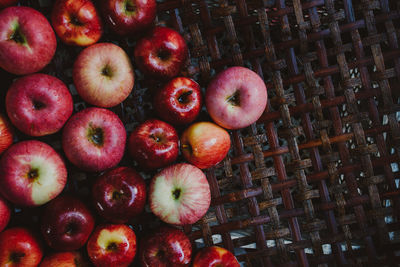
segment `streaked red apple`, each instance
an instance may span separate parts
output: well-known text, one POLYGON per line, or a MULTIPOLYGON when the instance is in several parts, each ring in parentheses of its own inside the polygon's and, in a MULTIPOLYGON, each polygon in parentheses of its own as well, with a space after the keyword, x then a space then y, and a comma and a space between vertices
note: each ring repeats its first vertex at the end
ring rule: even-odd
POLYGON ((206 91, 205 101, 208 112, 214 121, 221 126, 228 129, 238 129, 247 127, 258 120, 266 108, 267 102, 267 89, 264 82, 259 75, 247 68, 241 67, 231 67, 218 74, 210 83, 206 91))
POLYGON ((185 77, 177 77, 168 82, 163 88, 157 91, 154 100, 154 106, 159 117, 168 122, 175 125, 189 124, 196 119, 200 112, 202 104, 202 99, 200 86, 193 80, 185 77))
POLYGON ((75 62, 73 68, 73 79, 77 91, 83 100, 93 105, 101 107, 111 107, 119 104, 128 97, 132 90, 134 85, 134 72, 129 58, 123 49, 116 45, 111 43, 98 43, 86 48, 80 53, 75 62))
POLYGON ((182 154, 187 161, 201 169, 209 168, 215 165, 224 159, 229 151, 231 143, 229 134, 226 130, 215 124, 210 122, 200 122, 193 124, 182 133, 181 140, 182 154))
POLYGON ((141 175, 131 168, 127 167, 118 167, 101 175, 95 182, 92 189, 92 194, 95 208, 102 217, 113 223, 126 223, 130 219, 138 215, 143 211, 146 201, 146 185, 141 175))
POLYGON ((5 115, 0 113, 0 155, 9 147, 12 145, 14 136, 13 131, 10 124, 5 115))
POLYGON ((239 263, 233 254, 229 251, 221 247, 212 246, 204 248, 199 252, 196 255, 193 262, 193 267, 217 267, 215 266, 222 267, 240 267, 239 263))
POLYGON ((162 79, 170 79, 178 75, 186 61, 188 53, 187 46, 182 36, 174 30, 166 27, 161 27, 157 26, 149 34, 137 42, 134 51, 135 62, 141 71, 148 75, 162 79))
POLYGON ((155 169, 167 166, 172 163, 177 159, 179 152, 179 139, 176 131, 174 127, 162 121, 154 119, 150 119, 139 125, 131 134, 129 138, 128 145, 129 151, 134 160, 138 162, 140 166, 146 169, 155 169))
POLYGON ((89 265, 79 252, 58 252, 60 253, 56 253, 46 256, 41 263, 39 267, 85 267, 89 266, 89 265))
POLYGON ((45 74, 32 74, 18 79, 12 84, 7 93, 6 98, 6 107, 8 115, 11 121, 19 130, 28 135, 35 136, 42 136, 52 134, 59 131, 63 126, 71 115, 73 110, 73 102, 72 97, 68 89, 64 83, 56 77, 45 74))
POLYGON ((14 74, 21 75, 37 72, 45 67, 51 60, 55 53, 57 44, 55 35, 50 24, 44 16, 33 8, 21 6, 12 6, 0 11, 0 67, 9 72, 14 74))
POLYGON ((117 165, 123 157, 126 140, 126 132, 123 124, 116 114, 109 110, 101 108, 86 108, 72 116, 63 129, 62 142, 63 149, 68 159, 75 165, 84 170, 95 172, 102 171, 113 167, 117 165))
POLYGON ((103 32, 101 19, 100 18, 93 3, 89 0, 57 0, 54 5, 52 10, 51 17, 52 24, 57 34, 63 42, 69 45, 82 46, 87 46, 96 43, 101 37, 103 32))
POLYGON ((95 266, 100 267, 113 266, 124 267, 131 264, 136 254, 136 236, 133 230, 124 224, 115 224, 113 225, 105 225, 97 227, 87 243, 87 251, 92 262, 95 266))
POLYGON ((0 195, 0 232, 4 230, 8 224, 11 216, 11 210, 10 206, 6 200, 2 197, 0 195))
POLYGON ((192 250, 191 244, 189 239, 181 230, 171 227, 164 226, 157 230, 141 242, 140 249, 139 259, 142 267, 153 267, 176 266, 188 266, 191 260, 192 250))
POLYGON ((61 157, 52 147, 42 142, 33 140, 19 142, 13 145, 4 153, 0 161, 0 192, 6 199, 15 204, 26 206, 37 206, 47 203, 61 193, 67 181, 67 170, 61 157))
POLYGON ((159 173, 154 176, 151 182, 149 190, 149 202, 151 211, 163 221, 170 224, 177 225, 181 225, 192 224, 196 222, 205 215, 210 205, 211 200, 210 189, 206 176, 199 168, 189 164, 182 163, 170 166, 164 169, 159 173))

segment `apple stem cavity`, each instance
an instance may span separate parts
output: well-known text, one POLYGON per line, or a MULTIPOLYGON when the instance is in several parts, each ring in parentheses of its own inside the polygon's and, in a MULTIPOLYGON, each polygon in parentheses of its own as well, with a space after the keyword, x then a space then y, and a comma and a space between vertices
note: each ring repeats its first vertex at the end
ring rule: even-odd
POLYGON ((37 178, 39 175, 39 170, 36 168, 31 168, 28 173, 27 176, 29 180, 33 180, 37 178))
POLYGON ((136 11, 136 7, 132 1, 130 0, 129 0, 125 2, 125 11, 128 13, 132 13, 136 11))
POLYGON ((228 102, 233 106, 240 106, 240 91, 236 90, 238 91, 234 91, 236 92, 230 96, 226 98, 227 103, 228 102))
POLYGON ((11 252, 10 259, 9 257, 10 262, 15 263, 20 263, 21 259, 26 256, 25 253, 19 252, 13 252, 12 254, 11 252))
POLYGON ((182 149, 187 150, 189 154, 192 154, 193 152, 192 146, 189 144, 183 144, 182 147, 182 149))
POLYGON ((38 110, 40 110, 44 108, 45 106, 45 104, 44 103, 40 101, 34 100, 33 103, 33 109, 38 110))
POLYGON ((114 242, 110 242, 107 246, 106 250, 115 252, 116 251, 118 250, 118 245, 114 242))
POLYGON ((194 92, 192 91, 187 91, 183 93, 182 93, 178 98, 179 103, 184 104, 186 104, 190 102, 189 96, 194 92))
POLYGON ((157 57, 163 61, 167 61, 171 56, 171 53, 169 51, 165 50, 161 49, 163 50, 158 51, 157 56, 157 57))
POLYGON ((76 229, 77 228, 75 224, 68 224, 66 228, 65 235, 66 233, 69 237, 70 236, 74 233, 75 233, 76 229))
POLYGON ((75 25, 76 26, 83 26, 84 24, 79 20, 77 16, 72 14, 70 17, 70 20, 71 24, 75 25))
POLYGON ((14 29, 9 39, 19 44, 26 44, 26 39, 24 35, 22 33, 20 27, 18 23, 16 23, 14 27, 14 29))
POLYGON ((121 199, 122 195, 123 197, 123 192, 118 191, 114 191, 112 195, 112 199, 114 200, 118 200, 121 199))
POLYGON ((89 129, 88 138, 89 136, 89 141, 93 143, 95 146, 102 147, 104 142, 104 134, 102 129, 97 127, 90 127, 89 129))
POLYGON ((180 198, 181 194, 181 189, 176 188, 176 190, 175 188, 172 192, 172 194, 174 198, 174 200, 178 200, 180 198))
POLYGON ((108 65, 106 65, 102 68, 101 73, 102 75, 107 77, 110 78, 113 76, 112 73, 111 67, 108 65))

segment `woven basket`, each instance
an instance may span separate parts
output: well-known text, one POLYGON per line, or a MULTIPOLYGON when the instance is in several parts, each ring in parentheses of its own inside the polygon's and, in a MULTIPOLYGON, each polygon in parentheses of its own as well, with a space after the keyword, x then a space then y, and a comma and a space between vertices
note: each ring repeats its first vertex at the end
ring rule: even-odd
MULTIPOLYGON (((212 194, 212 206, 206 216, 196 224, 184 227, 196 248, 214 245, 222 246, 233 252, 244 266, 334 266, 355 265, 360 266, 395 265, 400 262, 399 217, 400 104, 400 52, 398 39, 400 35, 400 2, 396 0, 292 0, 219 0, 170 0, 159 2, 157 23, 175 28, 184 35, 190 49, 190 58, 182 75, 194 78, 205 89, 215 74, 228 66, 240 65, 253 69, 266 81, 269 97, 268 109, 257 123, 246 129, 231 132, 232 148, 227 158, 217 166, 206 171, 212 194)), ((147 79, 136 70, 136 85, 133 93, 124 103, 113 109, 125 123, 128 133, 139 123, 155 115, 151 103, 152 92, 161 85, 156 81, 147 79)), ((72 84, 71 69, 74 60, 81 49, 63 46, 59 41, 57 56, 44 71, 60 78, 70 86, 77 112, 87 106, 78 96, 72 84)), ((89 190, 96 174, 87 174, 69 165, 69 182, 65 192, 77 194, 90 202, 89 190)), ((36 210, 16 208, 11 225, 24 225, 38 231, 41 208, 36 210)), ((131 222, 139 237, 161 223, 149 212, 131 222)), ((101 41, 117 42, 132 58, 134 38, 124 39, 106 32, 101 41)), ((51 9, 51 1, 26 1, 21 1, 48 14, 51 9)), ((0 92, 1 108, 4 113, 4 95, 14 76, 1 72, 4 89, 0 92)), ((60 133, 39 139, 50 144, 61 152, 60 133)), ((207 113, 203 110, 199 120, 209 120, 207 113)), ((120 165, 135 165, 128 157, 120 165)), ((18 132, 18 140, 30 138, 18 132)), ((148 178, 155 173, 142 173, 148 178)))

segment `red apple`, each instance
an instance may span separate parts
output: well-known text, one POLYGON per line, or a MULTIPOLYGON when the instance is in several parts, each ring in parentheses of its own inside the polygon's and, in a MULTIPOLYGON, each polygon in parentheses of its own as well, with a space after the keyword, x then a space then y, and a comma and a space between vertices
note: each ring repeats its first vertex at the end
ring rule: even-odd
POLYGON ((34 9, 28 7, 18 6, 13 6, 5 9, 0 12, 0 67, 11 73, 21 75, 37 72, 46 66, 51 60, 56 50, 56 38, 50 24, 42 14, 34 9))
POLYGON ((177 77, 168 82, 163 88, 156 93, 154 100, 154 107, 160 117, 164 120, 172 124, 179 125, 192 123, 196 119, 200 112, 202 104, 201 91, 200 86, 194 81, 185 77, 177 77))
POLYGON ((144 208, 146 200, 146 185, 143 178, 134 170, 128 167, 119 167, 105 173, 98 178, 93 186, 92 193, 94 204, 99 214, 106 219, 114 223, 126 223, 128 220, 142 212, 144 208))
POLYGON ((205 175, 200 169, 190 164, 183 163, 173 165, 166 168, 152 178, 149 190, 149 202, 152 212, 162 220, 167 223, 175 225, 181 225, 192 224, 196 222, 205 215, 210 205, 211 200, 209 184, 205 175))
POLYGON ((0 0, 0 9, 2 9, 10 6, 15 5, 17 4, 18 0, 0 0))
POLYGON ((172 163, 177 159, 179 151, 179 139, 176 130, 170 125, 162 121, 154 119, 150 119, 138 126, 130 135, 128 143, 129 151, 131 155, 139 164, 141 166, 146 169, 157 169, 168 165, 172 163))
POLYGON ((9 147, 12 145, 14 136, 11 126, 6 117, 6 116, 0 113, 0 155, 9 147))
POLYGON ((264 81, 254 72, 249 69, 242 67, 231 67, 218 74, 210 83, 206 91, 205 101, 208 112, 214 121, 221 126, 228 129, 238 129, 247 127, 258 120, 266 108, 267 102, 267 90, 264 81))
POLYGON ((26 134, 33 136, 42 136, 52 134, 60 130, 71 115, 73 110, 73 102, 71 94, 65 84, 60 80, 55 77, 45 74, 32 74, 18 79, 14 82, 8 91, 6 97, 6 106, 7 112, 12 123, 21 131, 26 134))
POLYGON ((192 250, 190 240, 181 230, 171 227, 162 227, 142 241, 140 248, 140 252, 139 259, 142 267, 146 267, 183 266, 188 266, 191 260, 192 250))
POLYGON ((170 79, 178 75, 186 60, 188 53, 187 46, 184 39, 179 33, 172 29, 164 27, 155 27, 149 34, 137 42, 134 52, 135 62, 141 71, 148 75, 163 79, 170 79))
POLYGON ((69 45, 86 46, 96 43, 100 38, 103 32, 101 20, 93 3, 89 0, 57 0, 54 5, 52 10, 51 17, 52 24, 57 34, 63 42, 69 45))
POLYGON ((156 15, 156 0, 102 0, 102 7, 106 23, 115 32, 120 35, 131 35, 138 32, 148 28, 152 25, 156 15))
POLYGON ((45 257, 41 263, 39 267, 85 267, 89 266, 82 256, 79 252, 58 252, 60 253, 55 253, 45 257))
POLYGON ((11 228, 0 233, 0 266, 9 267, 17 267, 21 266, 26 267, 34 267, 38 266, 43 256, 42 249, 37 239, 33 236, 31 232, 23 228, 11 228))
POLYGON ((67 180, 67 170, 61 157, 52 147, 42 142, 34 140, 18 142, 11 146, 3 155, 0 162, 0 193, 7 199, 17 205, 30 206, 36 206, 44 204, 53 199, 63 190, 67 180))
POLYGON ((58 251, 71 251, 79 249, 85 244, 94 228, 94 219, 90 211, 83 202, 78 199, 71 196, 65 195, 66 196, 61 196, 50 202, 45 211, 42 217, 41 232, 47 244, 52 248, 58 251))
POLYGON ((116 166, 123 157, 126 140, 126 132, 123 124, 116 114, 106 109, 100 108, 86 108, 72 116, 65 126, 63 131, 62 142, 63 149, 68 159, 75 165, 84 170, 96 172, 105 170, 116 166))
POLYGON ((211 122, 200 122, 193 124, 185 130, 181 137, 182 154, 187 161, 201 169, 210 168, 223 160, 229 151, 231 143, 229 134, 226 130, 211 122))
POLYGON ((211 246, 213 247, 208 247, 204 248, 199 252, 197 253, 193 263, 193 267, 217 267, 215 266, 222 267, 240 267, 239 263, 233 254, 229 251, 223 248, 215 246, 211 246))
POLYGON ((136 252, 136 236, 133 230, 127 226, 122 224, 116 225, 106 225, 97 227, 96 229, 89 239, 87 246, 87 251, 93 264, 98 267, 104 267, 113 266, 124 267, 129 265, 134 259, 136 252))
POLYGON ((128 56, 123 49, 116 45, 111 43, 100 43, 91 46, 83 50, 79 55, 74 64, 73 71, 73 79, 78 93, 85 101, 93 105, 104 107, 111 107, 119 104, 128 97, 134 86, 134 72, 128 56))
POLYGON ((11 216, 11 209, 9 205, 6 200, 2 197, 0 195, 0 232, 4 230, 8 224, 11 216))

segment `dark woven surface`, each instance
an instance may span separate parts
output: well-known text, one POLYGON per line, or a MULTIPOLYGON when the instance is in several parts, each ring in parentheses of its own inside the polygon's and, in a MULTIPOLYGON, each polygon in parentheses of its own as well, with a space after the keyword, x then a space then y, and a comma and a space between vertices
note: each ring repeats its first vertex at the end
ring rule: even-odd
MULTIPOLYGON (((241 65, 251 68, 263 77, 268 87, 269 107, 257 124, 243 130, 231 132, 233 146, 228 158, 214 168, 206 171, 212 194, 212 206, 206 216, 195 225, 184 227, 196 247, 218 245, 233 251, 244 266, 301 265, 360 265, 395 265, 400 261, 399 225, 399 174, 400 140, 399 113, 400 52, 398 39, 400 32, 400 3, 395 0, 370 1, 366 0, 351 1, 317 0, 311 1, 257 0, 215 1, 193 0, 171 0, 159 2, 157 23, 173 27, 183 34, 190 47, 190 60, 182 74, 196 79, 204 89, 212 77, 227 66, 241 65)), ((152 93, 160 84, 136 72, 136 84, 133 94, 120 106, 113 109, 125 123, 129 134, 140 121, 155 116, 150 104, 152 93)), ((57 56, 44 72, 55 75, 68 84, 74 97, 76 111, 86 107, 72 87, 71 66, 80 49, 67 47, 59 44, 57 56)), ((69 183, 66 191, 75 193, 89 200, 88 190, 95 174, 85 174, 69 165, 69 183)), ((36 210, 17 209, 11 225, 27 225, 38 230, 38 217, 32 217, 36 210)), ((138 235, 160 224, 149 212, 131 222, 138 235)), ((134 39, 120 39, 107 33, 101 41, 117 41, 132 58, 134 39)), ((2 72, 1 108, 4 112, 4 95, 13 77, 2 72)), ((60 134, 40 138, 60 150, 60 134)), ((49 2, 25 1, 30 5, 47 13, 50 9, 49 2)), ((124 158, 122 165, 134 165, 129 158, 124 158)), ((200 119, 209 119, 204 111, 200 119)), ((28 139, 19 133, 18 139, 28 139)))

